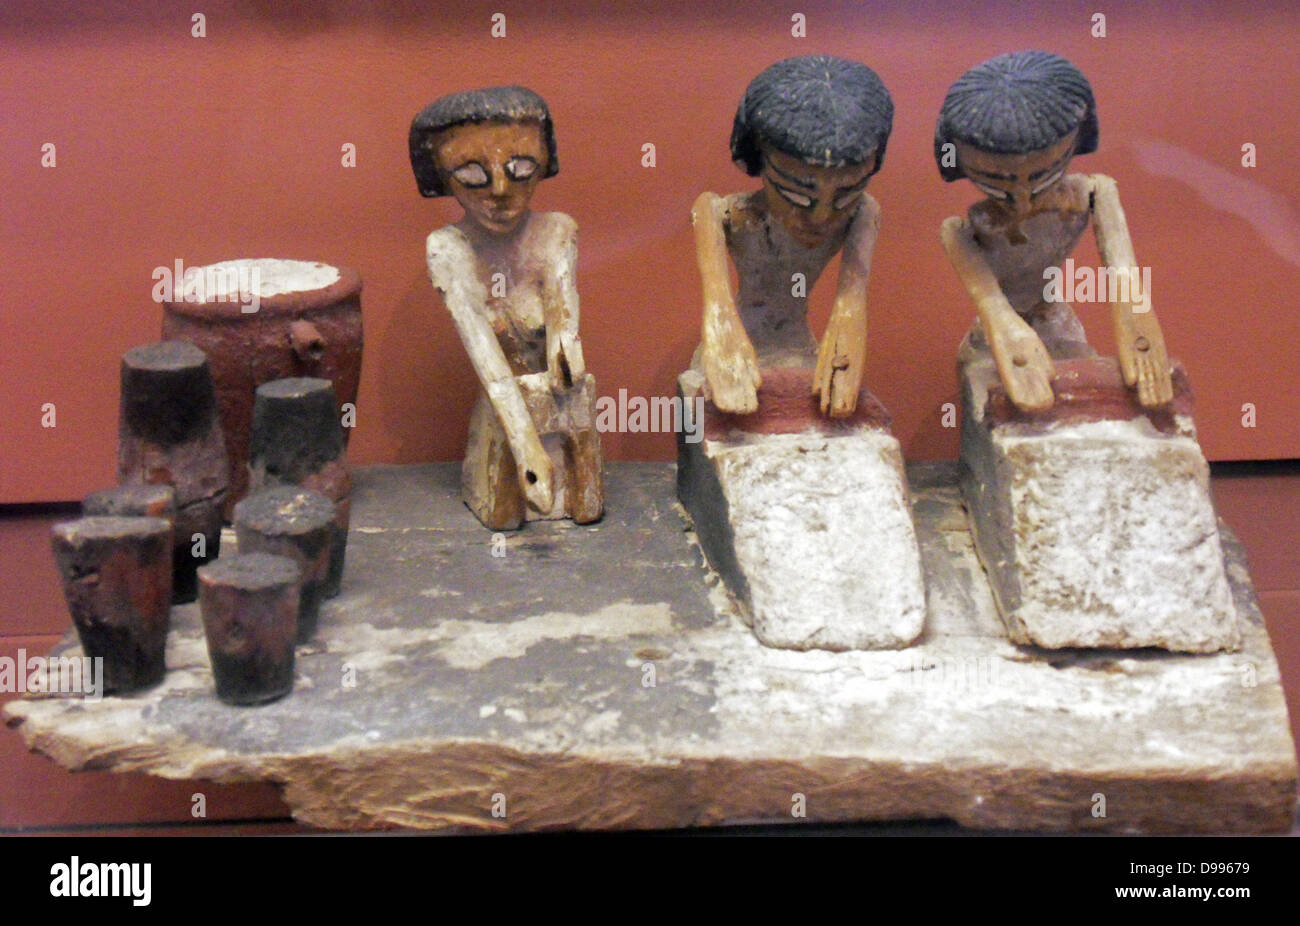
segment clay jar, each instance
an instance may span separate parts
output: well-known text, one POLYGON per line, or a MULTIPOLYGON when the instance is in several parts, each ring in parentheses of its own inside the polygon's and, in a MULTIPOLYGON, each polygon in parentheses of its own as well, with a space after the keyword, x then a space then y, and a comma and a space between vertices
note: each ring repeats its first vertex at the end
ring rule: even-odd
MULTIPOLYGON (((332 381, 339 403, 356 403, 362 355, 361 277, 355 270, 298 260, 248 259, 234 260, 188 270, 164 305, 163 337, 189 341, 207 353, 216 389, 218 410, 229 459, 229 488, 223 513, 229 521, 235 504, 247 494, 250 436, 256 387, 266 382, 287 377, 318 377, 332 381)), ((344 428, 344 441, 350 436, 350 428, 344 428)))

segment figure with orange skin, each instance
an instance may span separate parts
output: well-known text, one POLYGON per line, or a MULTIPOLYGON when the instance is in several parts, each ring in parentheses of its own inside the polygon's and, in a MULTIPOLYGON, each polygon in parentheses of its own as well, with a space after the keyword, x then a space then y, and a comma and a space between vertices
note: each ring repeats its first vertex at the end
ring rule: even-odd
POLYGON ((880 169, 892 124, 893 102, 879 77, 863 64, 822 55, 785 59, 769 67, 750 83, 735 118, 731 143, 732 159, 748 174, 762 179, 762 189, 723 197, 706 192, 696 200, 692 214, 704 298, 702 341, 691 366, 703 374, 711 401, 723 412, 746 414, 756 412, 763 367, 807 367, 813 371, 812 388, 823 416, 848 417, 856 408, 865 365, 867 324, 866 297, 881 208, 865 190, 870 178, 880 169), (819 346, 807 322, 807 294, 835 254, 843 255, 832 313, 819 346), (739 291, 732 292, 728 257, 739 275, 739 291))
POLYGON ((586 370, 578 330, 579 307, 576 286, 577 226, 565 213, 532 213, 529 204, 539 182, 558 171, 554 132, 548 107, 539 95, 523 87, 500 87, 452 94, 435 101, 414 118, 410 134, 411 162, 423 196, 453 195, 465 212, 461 221, 430 233, 425 251, 431 282, 441 292, 483 389, 472 414, 462 480, 465 503, 492 530, 516 529, 530 519, 571 517, 580 524, 596 521, 603 512, 602 456, 594 420, 595 382, 586 370))

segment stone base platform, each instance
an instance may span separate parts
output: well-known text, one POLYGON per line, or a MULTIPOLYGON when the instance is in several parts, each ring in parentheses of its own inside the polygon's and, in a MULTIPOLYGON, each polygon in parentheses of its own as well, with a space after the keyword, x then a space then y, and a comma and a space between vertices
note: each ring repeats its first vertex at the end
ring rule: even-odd
POLYGON ((1179 368, 1174 376, 1175 402, 1157 413, 1144 410, 1123 383, 1115 359, 1096 357, 1057 361, 1054 407, 1042 413, 1023 413, 1009 402, 991 359, 971 362, 963 366, 962 485, 971 516, 975 543, 1012 641, 1046 647, 1163 648, 1187 653, 1235 649, 1240 635, 1210 493, 1208 465, 1196 440, 1187 379, 1179 368))
MULTIPOLYGON (((706 402, 702 433, 678 435, 678 497, 692 520, 706 558, 738 600, 758 639, 768 646, 804 650, 888 649, 906 647, 920 635, 925 617, 925 593, 901 449, 890 430, 888 413, 870 392, 861 389, 854 416, 834 420, 823 417, 811 392, 813 371, 796 368, 764 369, 757 413, 745 416, 726 415, 706 402)), ((704 380, 694 371, 679 377, 679 391, 691 408, 704 380)))
POLYGON ((1223 532, 1228 572, 1243 631, 1240 651, 1206 656, 1154 650, 1047 652, 1008 642, 968 531, 953 464, 912 465, 908 470, 928 597, 927 627, 915 646, 900 651, 804 652, 764 648, 744 624, 682 524, 670 464, 614 464, 608 468, 608 514, 598 525, 537 522, 496 542, 460 503, 458 464, 357 469, 348 563, 340 597, 325 603, 315 644, 299 650, 295 691, 263 707, 235 708, 216 700, 196 604, 174 607, 166 680, 153 689, 124 699, 10 701, 5 712, 30 745, 71 769, 142 771, 163 777, 278 782, 297 820, 334 829, 412 828, 463 832, 684 827, 727 823, 949 819, 977 828, 1143 832, 1281 832, 1292 826, 1296 804, 1296 762, 1278 672, 1238 544, 1223 532))

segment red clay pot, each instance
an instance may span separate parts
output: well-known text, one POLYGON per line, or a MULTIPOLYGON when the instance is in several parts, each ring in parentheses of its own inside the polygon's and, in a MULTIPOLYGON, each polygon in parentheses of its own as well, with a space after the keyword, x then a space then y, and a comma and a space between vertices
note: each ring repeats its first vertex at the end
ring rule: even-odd
MULTIPOLYGON (((189 341, 207 353, 215 386, 219 414, 229 460, 229 487, 223 513, 228 522, 235 504, 248 493, 248 463, 255 390, 260 384, 288 377, 316 377, 331 380, 340 405, 357 401, 363 342, 360 297, 362 282, 356 270, 303 261, 248 261, 262 270, 256 311, 246 311, 253 300, 246 294, 217 293, 192 286, 188 295, 179 284, 171 300, 164 301, 163 338, 189 341), (276 265, 288 264, 326 281, 336 269, 337 279, 315 288, 276 292, 276 265)), ((203 273, 209 268, 195 268, 191 273, 203 273)), ((344 428, 345 443, 351 428, 344 428)))

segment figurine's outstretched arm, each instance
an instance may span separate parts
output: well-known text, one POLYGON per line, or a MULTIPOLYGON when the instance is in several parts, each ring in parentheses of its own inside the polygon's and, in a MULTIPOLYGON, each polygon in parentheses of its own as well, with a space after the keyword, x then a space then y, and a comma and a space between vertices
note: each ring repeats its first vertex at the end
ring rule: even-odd
POLYGON ((579 333, 579 301, 576 282, 577 264, 577 225, 570 216, 554 212, 551 217, 556 224, 556 230, 561 239, 555 266, 552 290, 544 301, 547 344, 547 367, 554 389, 568 389, 585 374, 585 365, 579 333))
POLYGON ((1120 204, 1116 183, 1108 176, 1097 174, 1089 178, 1092 195, 1093 224, 1100 256, 1106 266, 1128 276, 1130 298, 1140 294, 1140 299, 1115 300, 1111 306, 1119 362, 1126 385, 1137 390, 1140 405, 1149 408, 1159 407, 1173 400, 1171 369, 1162 332, 1151 304, 1151 294, 1139 287, 1140 276, 1124 213, 1120 204))
POLYGON ((499 419, 519 470, 520 485, 530 506, 539 511, 549 511, 554 501, 551 462, 542 445, 520 390, 502 350, 484 314, 487 294, 483 283, 472 270, 474 259, 472 253, 438 241, 436 232, 428 238, 427 263, 432 284, 441 292, 473 367, 499 419))
POLYGON ((698 264, 702 279, 704 298, 701 361, 713 403, 724 412, 747 414, 757 411, 757 390, 761 383, 755 352, 736 310, 731 289, 724 226, 725 200, 707 191, 698 197, 692 210, 698 264))
POLYGON ((960 217, 952 216, 941 225, 941 241, 958 275, 974 302, 1002 382, 1012 402, 1019 408, 1030 411, 1042 411, 1052 406, 1054 399, 1051 383, 1055 370, 1048 351, 1036 333, 1016 312, 1004 295, 995 275, 981 254, 968 224, 960 217))
POLYGON ((854 413, 865 366, 867 326, 866 298, 872 260, 880 225, 880 207, 874 198, 865 193, 845 239, 835 300, 827 327, 821 343, 813 387, 814 395, 819 396, 821 412, 832 417, 845 417, 854 413))

